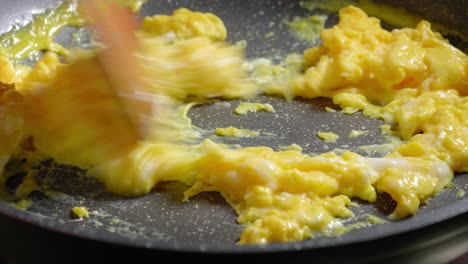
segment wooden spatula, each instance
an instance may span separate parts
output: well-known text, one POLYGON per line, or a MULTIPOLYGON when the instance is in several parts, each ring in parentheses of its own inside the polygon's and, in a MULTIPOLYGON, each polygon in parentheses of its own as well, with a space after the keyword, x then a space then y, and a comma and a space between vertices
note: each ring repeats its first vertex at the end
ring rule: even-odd
POLYGON ((137 27, 136 17, 128 10, 113 0, 80 0, 81 8, 89 18, 90 26, 95 30, 105 46, 98 50, 98 56, 70 56, 67 60, 67 67, 63 67, 55 53, 46 53, 34 67, 40 74, 29 75, 22 83, 25 102, 25 119, 28 124, 28 131, 34 139, 34 146, 41 152, 53 158, 59 163, 70 164, 84 168, 90 168, 100 163, 119 158, 131 152, 139 143, 149 135, 152 124, 154 95, 146 92, 139 61, 138 54, 138 40, 134 34, 137 27), (38 89, 38 83, 44 84, 38 89))
POLYGON ((82 0, 84 10, 90 20, 91 26, 96 32, 105 46, 100 52, 98 56, 115 93, 116 99, 121 105, 122 113, 122 118, 128 119, 128 123, 134 130, 136 136, 140 139, 144 139, 147 135, 149 127, 148 119, 153 115, 154 107, 154 102, 150 93, 146 91, 142 81, 141 71, 141 67, 135 54, 138 48, 138 42, 135 35, 135 31, 138 26, 137 17, 126 7, 116 0, 82 0))

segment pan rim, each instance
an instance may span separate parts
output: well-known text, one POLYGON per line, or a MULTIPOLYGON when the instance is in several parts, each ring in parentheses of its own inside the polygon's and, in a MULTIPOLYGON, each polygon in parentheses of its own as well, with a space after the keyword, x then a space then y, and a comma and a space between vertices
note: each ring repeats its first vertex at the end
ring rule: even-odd
MULTIPOLYGON (((4 201, 0 201, 0 214, 16 221, 20 221, 26 224, 37 226, 47 231, 61 234, 67 236, 81 238, 87 240, 92 240, 103 243, 131 248, 138 248, 150 250, 161 250, 167 252, 175 251, 174 252, 214 254, 236 254, 240 253, 244 254, 273 253, 284 253, 308 250, 318 250, 326 248, 336 248, 353 245, 382 240, 427 228, 438 224, 461 215, 468 214, 468 204, 464 198, 457 201, 457 206, 445 207, 438 208, 438 214, 434 218, 428 217, 423 217, 419 218, 416 226, 410 225, 401 220, 391 223, 391 225, 376 225, 371 228, 379 227, 378 232, 363 233, 367 228, 353 230, 352 232, 363 232, 358 236, 355 235, 348 238, 344 236, 331 237, 318 243, 312 238, 304 241, 277 243, 272 243, 265 245, 232 245, 213 242, 201 243, 196 246, 191 243, 185 243, 178 241, 170 241, 139 239, 132 238, 98 229, 73 225, 73 223, 52 218, 41 216, 35 213, 15 208, 4 201)), ((468 230, 468 226, 464 227, 468 230)))

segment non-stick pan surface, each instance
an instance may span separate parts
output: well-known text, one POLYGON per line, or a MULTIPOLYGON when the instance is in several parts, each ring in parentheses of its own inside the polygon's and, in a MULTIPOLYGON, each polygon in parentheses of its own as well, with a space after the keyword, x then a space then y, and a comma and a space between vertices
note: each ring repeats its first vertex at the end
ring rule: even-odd
MULTIPOLYGON (((101 242, 110 245, 144 249, 148 251, 215 254, 244 254, 283 252, 314 252, 342 246, 356 245, 404 234, 445 223, 456 217, 465 217, 468 210, 468 197, 457 197, 457 190, 468 188, 468 175, 457 175, 454 180, 455 187, 444 190, 426 205, 422 206, 415 216, 399 221, 354 230, 339 237, 317 237, 303 242, 275 244, 264 246, 240 246, 234 245, 242 229, 236 222, 236 216, 230 206, 216 193, 203 193, 186 202, 181 202, 182 193, 187 187, 177 183, 160 184, 150 193, 142 197, 129 199, 107 193, 101 184, 91 179, 83 177, 83 172, 47 160, 46 166, 53 169, 40 174, 38 181, 50 185, 58 194, 51 198, 37 192, 32 194, 33 206, 26 211, 15 209, 4 203, 0 203, 2 218, 0 229, 10 235, 19 234, 27 236, 31 226, 45 231, 44 236, 61 234, 67 237, 78 237, 92 243, 101 242), (90 218, 85 220, 75 220, 70 217, 70 209, 78 205, 86 206, 92 213, 90 218), (11 228, 13 222, 18 222, 18 230, 4 229, 11 228)), ((334 107, 330 101, 324 99, 304 100, 299 99, 289 103, 279 98, 263 96, 251 101, 268 102, 275 106, 276 114, 259 113, 242 116, 232 114, 239 101, 233 101, 229 104, 215 104, 196 107, 190 111, 189 116, 195 125, 205 129, 213 129, 217 127, 232 126, 261 130, 274 133, 276 137, 254 138, 221 141, 246 146, 266 145, 276 148, 280 145, 300 144, 306 153, 324 152, 336 148, 352 149, 366 155, 381 155, 377 153, 362 153, 357 147, 386 142, 379 130, 380 121, 368 118, 359 114, 349 115, 324 111, 325 106, 334 107), (344 140, 337 143, 324 143, 309 136, 323 129, 336 132, 344 140), (351 130, 363 128, 370 132, 365 136, 351 140, 346 136, 351 130)), ((185 7, 198 11, 207 11, 215 13, 224 21, 228 31, 228 42, 247 40, 247 57, 252 58, 265 57, 276 59, 292 52, 300 53, 313 44, 298 40, 289 31, 283 20, 306 15, 308 11, 300 7, 297 1, 257 0, 253 1, 233 0, 162 1, 150 0, 141 10, 142 16, 164 13, 168 14, 178 7, 185 7), (267 32, 276 33, 270 38, 264 38, 267 32)), ((0 32, 6 31, 12 23, 31 19, 31 15, 47 8, 56 6, 59 1, 11 0, 0 0, 0 32)), ((410 6, 416 10, 423 10, 427 16, 460 28, 460 18, 466 20, 466 2, 462 1, 447 1, 447 6, 454 12, 444 18, 428 6, 438 1, 431 1, 428 5, 410 6)), ((371 214, 385 219, 388 212, 383 198, 381 203, 369 204, 363 202, 355 209, 356 215, 351 221, 362 221, 365 214, 371 214)), ((60 41, 66 44, 69 40, 68 35, 75 29, 67 29, 65 33, 60 35, 60 41)), ((327 27, 336 22, 336 15, 332 15, 327 22, 327 27)), ((457 42, 461 49, 465 48, 463 42, 457 42)), ((4 245, 14 240, 11 236, 4 245)), ((438 233, 436 238, 444 239, 438 233)), ((467 228, 466 224, 458 227, 467 228)))

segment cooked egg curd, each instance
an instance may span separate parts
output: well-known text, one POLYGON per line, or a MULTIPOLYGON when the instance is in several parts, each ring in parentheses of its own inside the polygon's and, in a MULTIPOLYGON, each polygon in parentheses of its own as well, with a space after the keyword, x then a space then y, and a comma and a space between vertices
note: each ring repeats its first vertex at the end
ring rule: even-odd
MULTIPOLYGON (((156 118, 154 136, 109 156, 106 142, 87 142, 90 148, 76 149, 86 133, 107 133, 110 140, 122 124, 106 122, 106 117, 116 110, 103 88, 109 85, 100 70, 94 52, 71 52, 63 62, 56 54, 59 50, 51 49, 28 71, 9 60, 22 54, 7 54, 17 50, 13 47, 0 54, 0 82, 16 84, 16 89, 0 89, 0 165, 2 169, 21 141, 33 136, 36 150, 60 162, 88 169, 88 175, 102 181, 110 192, 131 196, 146 194, 161 181, 180 181, 190 186, 185 192, 185 201, 203 191, 218 191, 235 210, 239 223, 245 226, 238 244, 261 244, 304 240, 320 233, 336 235, 347 231, 340 219, 352 216, 353 197, 375 203, 378 193, 388 193, 398 205, 388 218, 395 220, 416 214, 419 207, 450 183, 455 173, 468 172, 468 57, 432 29, 428 21, 422 21, 414 28, 405 28, 388 31, 381 28, 379 19, 371 17, 355 6, 348 6, 340 10, 338 24, 321 32, 322 44, 306 50, 299 61, 295 55, 293 66, 301 65, 302 71, 288 71, 281 66, 263 67, 275 78, 263 78, 261 86, 245 69, 248 64, 240 47, 224 42, 227 32, 221 20, 213 14, 195 12, 183 8, 175 11, 172 16, 160 15, 146 18, 137 35, 142 45, 137 57, 143 61, 147 85, 169 107, 156 118), (330 98, 344 109, 362 110, 365 115, 382 119, 405 141, 383 158, 370 158, 348 151, 338 154, 332 152, 309 156, 294 149, 275 151, 268 147, 233 148, 207 139, 197 142, 202 136, 185 115, 192 103, 209 98, 252 98, 261 93, 280 94, 289 99, 299 96, 310 98, 323 96, 330 98), (75 98, 94 103, 69 110, 66 105, 75 98)), ((254 105, 254 109, 272 112, 273 108, 254 105)))

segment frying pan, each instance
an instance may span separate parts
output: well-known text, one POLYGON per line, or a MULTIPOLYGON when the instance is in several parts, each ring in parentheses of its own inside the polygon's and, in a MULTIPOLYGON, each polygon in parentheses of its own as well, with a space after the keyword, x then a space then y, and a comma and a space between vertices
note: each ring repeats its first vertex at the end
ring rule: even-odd
MULTIPOLYGON (((32 207, 25 211, 14 208, 5 203, 0 202, 0 259, 17 263, 34 261, 61 262, 87 261, 91 253, 100 252, 109 260, 136 256, 157 257, 168 256, 175 260, 182 258, 190 260, 249 260, 301 262, 321 261, 354 263, 396 261, 403 263, 417 259, 425 263, 442 263, 468 251, 468 213, 468 197, 457 197, 457 189, 468 189, 468 174, 455 175, 454 188, 447 188, 421 208, 415 216, 395 222, 355 229, 339 237, 318 236, 302 242, 272 244, 264 246, 252 245, 240 246, 235 244, 242 229, 236 222, 234 211, 218 193, 203 193, 184 203, 180 202, 186 186, 172 182, 160 184, 148 194, 137 198, 127 198, 107 193, 101 183, 83 176, 83 171, 47 160, 42 164, 45 169, 37 178, 40 184, 47 184, 56 194, 49 197, 39 192, 31 193, 32 207), (86 206, 92 214, 88 220, 77 220, 70 217, 70 209, 78 205, 86 206)), ((243 116, 232 114, 239 101, 234 100, 228 104, 212 104, 195 107, 188 113, 194 125, 207 129, 232 126, 272 132, 276 137, 237 139, 213 138, 220 142, 252 146, 265 145, 277 149, 279 145, 299 144, 305 153, 316 153, 338 148, 352 149, 366 155, 378 156, 382 153, 362 153, 358 146, 385 143, 379 129, 380 121, 368 118, 359 114, 345 115, 323 111, 326 106, 337 108, 327 99, 298 99, 291 103, 272 96, 261 96, 250 101, 267 102, 274 105, 277 115, 260 112, 243 116), (343 141, 325 144, 308 136, 324 128, 337 133, 343 141), (346 136, 351 129, 361 129, 363 126, 370 132, 365 136, 351 140, 346 136)), ((162 1, 150 0, 142 7, 141 15, 168 14, 178 7, 186 7, 196 11, 213 12, 223 20, 228 30, 228 42, 247 40, 246 54, 248 58, 268 57, 275 59, 292 52, 299 53, 313 44, 293 37, 282 20, 311 14, 293 0, 262 0, 250 1, 232 0, 162 1), (271 38, 264 38, 266 32, 275 32, 271 38)), ((439 22, 466 32, 467 4, 466 0, 438 1, 406 1, 388 0, 390 4, 403 7, 418 13, 426 19, 439 22)), ((44 9, 57 6, 60 0, 0 0, 0 32, 7 31, 12 23, 22 23, 44 9)), ((360 201, 350 222, 360 222, 364 214, 371 214, 385 219, 391 205, 383 196, 375 205, 360 201)), ((67 28, 56 39, 65 45, 70 43, 70 33, 77 29, 67 28)), ((463 51, 467 47, 461 38, 446 36, 463 51)), ((329 27, 338 21, 336 14, 331 14, 325 26, 329 27)), ((13 179, 6 188, 15 188, 13 179)))

